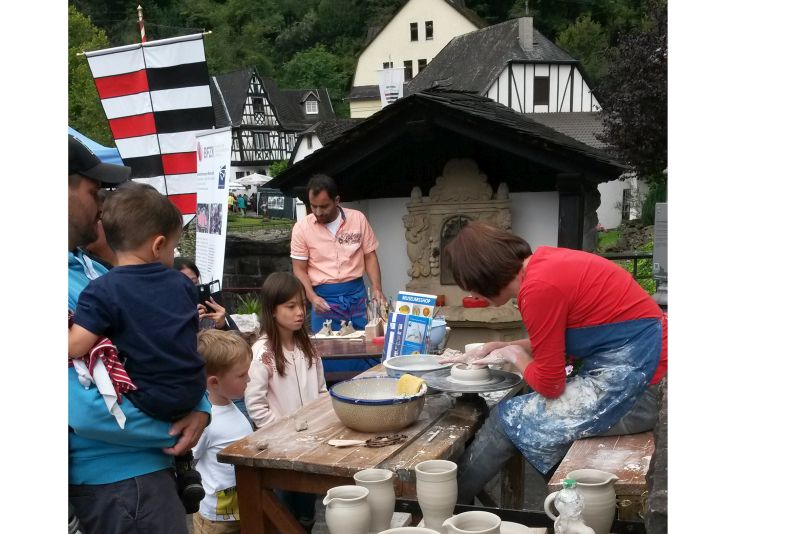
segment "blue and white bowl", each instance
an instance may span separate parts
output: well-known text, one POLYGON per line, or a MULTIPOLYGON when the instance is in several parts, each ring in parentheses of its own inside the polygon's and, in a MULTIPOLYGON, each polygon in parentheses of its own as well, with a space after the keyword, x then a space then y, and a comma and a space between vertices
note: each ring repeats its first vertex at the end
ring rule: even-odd
POLYGON ((380 432, 397 431, 414 423, 424 408, 427 385, 423 385, 420 392, 410 397, 396 396, 397 378, 375 377, 367 378, 358 378, 340 382, 331 387, 329 391, 334 412, 343 424, 352 429, 363 432, 380 432))

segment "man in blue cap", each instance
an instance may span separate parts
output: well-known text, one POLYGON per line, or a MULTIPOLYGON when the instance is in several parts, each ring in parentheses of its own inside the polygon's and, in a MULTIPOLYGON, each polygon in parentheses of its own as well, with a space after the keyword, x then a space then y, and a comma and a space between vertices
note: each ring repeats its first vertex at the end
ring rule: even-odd
MULTIPOLYGON (((141 532, 170 534, 187 532, 184 507, 177 493, 173 457, 186 451, 196 444, 209 420, 210 404, 205 397, 191 414, 172 424, 150 418, 127 401, 119 405, 126 417, 125 430, 120 429, 114 417, 110 416, 103 400, 96 387, 84 388, 79 381, 75 369, 68 366, 69 478, 69 501, 85 533, 114 534, 141 532)), ((114 187, 129 179, 131 170, 127 167, 102 163, 82 142, 69 135, 68 209, 68 225, 69 309, 74 310, 80 293, 91 280, 107 273, 107 269, 87 256, 81 248, 97 239, 97 230, 100 219, 98 192, 101 187, 114 187)))

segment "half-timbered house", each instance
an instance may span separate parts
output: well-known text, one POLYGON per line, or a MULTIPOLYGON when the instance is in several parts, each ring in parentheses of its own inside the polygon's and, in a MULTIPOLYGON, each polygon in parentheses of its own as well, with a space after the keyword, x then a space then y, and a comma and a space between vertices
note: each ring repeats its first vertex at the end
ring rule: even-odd
POLYGON ((253 173, 269 175, 269 165, 275 162, 290 159, 300 133, 319 122, 331 119, 335 116, 327 89, 323 88, 292 90, 281 90, 271 79, 260 76, 253 67, 213 76, 210 83, 216 127, 231 126, 232 132, 231 173, 237 178, 253 173))

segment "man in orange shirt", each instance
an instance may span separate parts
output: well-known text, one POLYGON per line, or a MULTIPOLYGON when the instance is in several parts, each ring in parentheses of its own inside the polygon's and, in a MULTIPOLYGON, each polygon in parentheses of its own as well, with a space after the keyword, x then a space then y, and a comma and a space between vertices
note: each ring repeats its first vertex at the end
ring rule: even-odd
POLYGON ((367 296, 363 278, 365 271, 369 279, 374 297, 382 304, 385 300, 382 293, 380 268, 376 252, 378 243, 373 231, 363 214, 359 211, 341 207, 336 183, 331 177, 318 173, 309 180, 307 190, 311 213, 296 223, 292 231, 291 254, 294 274, 303 284, 307 298, 311 305, 311 328, 315 333, 321 329, 325 320, 331 319, 333 330, 338 330, 342 321, 351 321, 356 330, 363 330, 366 324, 366 312, 367 296))

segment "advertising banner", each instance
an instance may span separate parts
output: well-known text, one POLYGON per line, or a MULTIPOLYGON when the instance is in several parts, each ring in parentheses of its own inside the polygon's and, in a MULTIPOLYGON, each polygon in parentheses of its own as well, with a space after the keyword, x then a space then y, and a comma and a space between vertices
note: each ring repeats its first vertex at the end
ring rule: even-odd
POLYGON ((405 78, 405 68, 390 68, 378 70, 378 76, 381 101, 381 108, 385 107, 398 99, 403 97, 403 86, 405 78))
POLYGON ((195 261, 200 273, 202 283, 220 282, 220 286, 211 289, 215 291, 221 288, 224 264, 228 206, 227 201, 229 190, 231 146, 232 141, 230 127, 197 134, 196 139, 197 179, 197 207, 196 252, 195 261))

